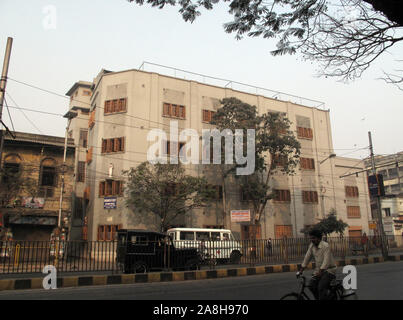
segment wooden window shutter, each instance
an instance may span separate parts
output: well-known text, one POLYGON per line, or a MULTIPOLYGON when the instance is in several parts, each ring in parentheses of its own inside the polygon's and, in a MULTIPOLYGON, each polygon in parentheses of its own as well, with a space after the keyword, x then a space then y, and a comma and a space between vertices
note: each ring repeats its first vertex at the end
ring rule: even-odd
POLYGON ((118 152, 120 147, 120 139, 118 138, 113 139, 114 142, 113 147, 113 152, 118 152))
POLYGON ((104 240, 104 226, 100 225, 98 227, 98 235, 97 240, 100 241, 104 240))
POLYGON ((163 106, 163 114, 164 116, 168 116, 170 115, 169 111, 170 107, 168 103, 164 103, 163 106))
POLYGON ((186 110, 185 106, 180 106, 180 117, 184 119, 186 118, 186 110))
POLYGON ((105 153, 107 148, 107 141, 106 139, 102 139, 102 144, 101 153, 105 153))
POLYGON ((125 137, 122 137, 121 140, 121 151, 123 151, 124 153, 125 149, 125 137))
POLYGON ((100 197, 104 196, 105 192, 105 182, 100 182, 99 185, 99 197, 100 197))
POLYGON ((104 106, 104 114, 107 114, 109 111, 109 101, 105 101, 104 106))
POLYGON ((106 142, 107 140, 106 147, 106 152, 112 152, 112 139, 107 139, 106 142))
POLYGON ((202 121, 207 122, 208 120, 208 112, 207 110, 203 110, 202 113, 202 121))
POLYGON ((127 98, 124 98, 122 104, 123 102, 122 111, 126 112, 127 110, 127 98))
POLYGON ((112 181, 112 195, 117 195, 117 181, 112 181))
POLYGON ((314 201, 312 202, 318 203, 318 194, 315 190, 313 193, 314 197, 314 201))

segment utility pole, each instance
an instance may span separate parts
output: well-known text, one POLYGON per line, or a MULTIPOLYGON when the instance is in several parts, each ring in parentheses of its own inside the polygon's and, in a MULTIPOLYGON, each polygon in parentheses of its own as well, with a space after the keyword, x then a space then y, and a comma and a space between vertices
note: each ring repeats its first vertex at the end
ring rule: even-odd
MULTIPOLYGON (((8 37, 4 59, 2 72, 0 82, 0 122, 2 123, 3 104, 4 100, 6 86, 8 73, 9 63, 10 58, 11 54, 11 51, 13 39, 14 38, 8 37)), ((2 167, 2 156, 4 139, 2 130, 0 130, 0 170, 2 167)))
MULTIPOLYGON (((383 225, 382 213, 380 197, 379 194, 376 196, 377 202, 377 211, 378 223, 377 223, 380 236, 382 251, 382 255, 385 260, 389 259, 388 258, 388 252, 387 247, 385 241, 386 239, 384 230, 383 225)), ((372 168, 372 174, 376 177, 375 159, 374 158, 373 148, 372 141, 371 133, 369 130, 368 134, 369 138, 369 144, 371 160, 372 168)))

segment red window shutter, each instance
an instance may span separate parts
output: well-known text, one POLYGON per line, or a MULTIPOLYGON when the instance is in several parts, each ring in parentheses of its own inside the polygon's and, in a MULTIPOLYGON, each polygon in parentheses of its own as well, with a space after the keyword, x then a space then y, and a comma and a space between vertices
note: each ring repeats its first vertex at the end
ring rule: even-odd
POLYGON ((118 138, 113 139, 114 143, 113 144, 113 152, 118 152, 120 147, 120 142, 118 138))
POLYGON ((121 151, 123 151, 124 153, 125 149, 125 137, 122 137, 121 140, 121 151))
POLYGON ((170 114, 170 105, 168 103, 164 103, 163 106, 163 115, 165 116, 169 116, 170 114))
POLYGON ((112 181, 112 195, 116 195, 117 193, 117 181, 112 181))
POLYGON ((100 225, 98 227, 98 233, 97 240, 100 241, 104 240, 104 226, 100 225))
POLYGON ((104 153, 106 152, 107 146, 107 141, 106 139, 102 139, 102 147, 101 152, 104 153))
POLYGON ((207 110, 203 110, 202 113, 202 121, 204 122, 208 121, 207 118, 207 110))
POLYGON ((112 152, 112 139, 107 139, 106 142, 107 140, 106 148, 106 152, 112 152))
POLYGON ((100 182, 99 185, 99 197, 103 196, 104 194, 104 187, 103 182, 100 182))
POLYGON ((186 110, 185 106, 181 106, 181 118, 185 119, 186 117, 186 110))
POLYGON ((109 101, 105 101, 104 108, 104 114, 105 114, 109 113, 109 101))

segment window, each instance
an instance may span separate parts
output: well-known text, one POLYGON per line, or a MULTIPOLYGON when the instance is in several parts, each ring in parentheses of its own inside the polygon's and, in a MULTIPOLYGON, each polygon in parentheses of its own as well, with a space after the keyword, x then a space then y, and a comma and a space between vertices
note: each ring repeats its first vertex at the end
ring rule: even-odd
POLYGON ((83 90, 83 95, 86 96, 90 96, 91 95, 91 91, 87 90, 83 90))
POLYGON ((216 112, 214 111, 206 110, 202 110, 202 121, 205 122, 209 123, 211 122, 213 117, 216 112))
POLYGON ((74 218, 77 219, 81 219, 83 218, 84 206, 84 199, 79 197, 76 197, 75 209, 74 214, 74 218))
POLYGON ((398 184, 393 184, 395 185, 391 185, 391 189, 392 193, 399 192, 400 190, 400 185, 398 184))
POLYGON ((84 148, 88 147, 87 146, 88 136, 88 131, 86 130, 80 130, 80 136, 79 145, 84 148))
POLYGON ((106 181, 101 181, 99 185, 99 197, 112 196, 123 196, 123 192, 124 182, 122 181, 108 180, 106 181))
POLYGON ((223 198, 223 189, 221 185, 217 185, 215 186, 214 186, 216 190, 215 197, 216 200, 222 200, 223 198))
POLYGON ((359 197, 359 194, 358 187, 352 186, 345 186, 345 191, 346 197, 355 197, 353 198, 359 197))
POLYGON ((274 190, 275 195, 274 200, 277 201, 286 202, 290 202, 291 200, 290 191, 288 190, 274 190))
POLYGON ((210 240, 210 236, 209 232, 196 232, 196 240, 201 241, 206 241, 210 240))
POLYGON ((361 216, 360 211, 360 207, 358 206, 347 206, 347 218, 360 218, 361 216))
POLYGON ((276 166, 282 167, 286 166, 288 160, 286 156, 281 156, 283 155, 274 154, 276 155, 272 156, 272 166, 273 168, 278 167, 276 166))
POLYGON ((186 115, 186 113, 185 106, 173 104, 165 103, 163 105, 163 116, 167 117, 171 117, 176 118, 185 119, 186 115))
POLYGON ((391 212, 390 208, 385 208, 384 209, 383 208, 384 212, 385 215, 383 216, 390 217, 391 216, 391 212))
POLYGON ((313 132, 312 128, 297 127, 297 134, 298 138, 310 139, 311 141, 313 138, 313 132))
POLYGON ((292 230, 292 226, 290 225, 276 225, 275 228, 275 235, 276 239, 280 239, 285 237, 290 238, 292 238, 293 235, 292 230))
POLYGON ((9 155, 5 157, 3 168, 4 166, 4 172, 2 176, 2 179, 3 183, 8 183, 12 181, 19 176, 21 168, 21 160, 19 156, 17 155, 9 155))
POLYGON ((180 234, 180 240, 194 240, 194 232, 186 231, 181 231, 180 234))
POLYGON ((303 203, 318 203, 318 195, 316 191, 302 191, 303 195, 303 203))
POLYGON ((242 188, 241 189, 241 193, 240 195, 241 201, 252 201, 253 199, 253 198, 248 191, 242 188))
POLYGON ((77 172, 77 182, 85 182, 85 162, 83 161, 78 161, 77 172))
POLYGON ((312 170, 316 169, 315 168, 315 163, 314 159, 310 158, 305 158, 301 157, 300 160, 300 165, 301 169, 312 170))
POLYGON ((396 178, 398 174, 398 172, 397 168, 393 168, 388 170, 389 176, 389 178, 396 178))
POLYGON ((102 139, 102 153, 125 152, 125 137, 119 137, 121 138, 102 139))
POLYGON ((127 98, 122 98, 118 99, 110 100, 105 101, 104 112, 104 114, 109 114, 121 112, 126 112, 127 110, 127 98))
MULTIPOLYGON (((177 142, 165 141, 164 147, 163 151, 165 156, 170 156, 171 154, 171 147, 173 151, 173 153, 175 148, 178 143, 177 142)), ((177 156, 179 157, 180 152, 181 148, 186 144, 184 143, 179 143, 179 146, 177 147, 177 151, 176 155, 174 154, 173 156, 177 156)))
POLYGON ((40 186, 45 186, 52 187, 56 186, 56 161, 52 159, 46 159, 42 161, 41 170, 40 186))
POLYGON ((117 236, 117 231, 122 227, 119 225, 99 225, 98 228, 98 241, 111 241, 116 240, 117 236))

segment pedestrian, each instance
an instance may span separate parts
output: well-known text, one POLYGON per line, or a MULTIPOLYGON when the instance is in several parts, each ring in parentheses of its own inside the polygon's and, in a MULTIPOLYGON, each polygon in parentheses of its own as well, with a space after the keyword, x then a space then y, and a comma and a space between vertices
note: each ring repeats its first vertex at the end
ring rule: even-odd
POLYGON ((363 248, 363 250, 365 257, 368 257, 368 238, 365 232, 364 232, 361 238, 361 244, 363 248))
POLYGON ((266 243, 266 254, 267 256, 271 256, 272 254, 272 240, 273 239, 269 238, 266 243))

